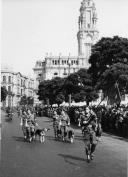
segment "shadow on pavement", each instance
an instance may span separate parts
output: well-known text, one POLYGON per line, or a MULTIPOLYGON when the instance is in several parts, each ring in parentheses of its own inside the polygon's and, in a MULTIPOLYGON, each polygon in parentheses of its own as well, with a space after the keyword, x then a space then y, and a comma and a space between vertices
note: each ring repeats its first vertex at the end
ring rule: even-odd
POLYGON ((19 137, 13 136, 13 139, 15 139, 15 141, 25 142, 25 141, 24 137, 19 137))
POLYGON ((128 139, 126 138, 121 137, 114 135, 110 133, 103 133, 103 136, 106 137, 110 137, 120 140, 124 140, 122 141, 128 142, 128 139))
POLYGON ((43 122, 45 122, 50 123, 54 121, 48 121, 44 120, 43 122))
POLYGON ((8 118, 5 118, 5 122, 12 122, 12 119, 8 118))
POLYGON ((46 134, 46 138, 49 140, 58 141, 52 136, 47 136, 46 134))
POLYGON ((83 140, 83 137, 81 136, 75 135, 75 139, 78 140, 83 140))
POLYGON ((57 154, 62 157, 63 157, 66 162, 67 162, 67 159, 77 160, 81 161, 85 161, 85 159, 83 158, 78 157, 67 154, 57 154))

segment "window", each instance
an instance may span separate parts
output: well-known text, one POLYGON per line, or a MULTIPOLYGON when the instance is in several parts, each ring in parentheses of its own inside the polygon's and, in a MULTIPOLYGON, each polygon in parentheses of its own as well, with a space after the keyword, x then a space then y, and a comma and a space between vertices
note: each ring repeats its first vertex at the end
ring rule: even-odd
POLYGON ((20 85, 20 80, 18 78, 17 83, 18 81, 18 85, 20 85))
POLYGON ((25 81, 24 79, 23 85, 25 88, 25 81))
POLYGON ((55 65, 57 65, 57 60, 55 60, 55 65))
POLYGON ((90 28, 90 24, 88 24, 88 28, 90 28))
POLYGON ((23 94, 23 90, 21 88, 21 96, 23 94))
POLYGON ((4 89, 6 89, 6 86, 3 86, 4 89))
POLYGON ((57 71, 56 73, 55 71, 54 75, 58 75, 57 71))
POLYGON ((73 72, 75 72, 75 68, 73 68, 73 72))
POLYGON ((8 82, 11 83, 11 76, 8 77, 8 82))
POLYGON ((6 82, 6 76, 3 76, 3 82, 6 82))
POLYGON ((28 84, 28 88, 30 88, 30 81, 28 84))
POLYGON ((64 73, 62 74, 67 75, 66 68, 64 68, 64 73))
POLYGON ((8 86, 8 92, 11 92, 11 86, 8 86))
POLYGON ((52 64, 54 65, 54 60, 52 60, 52 64))
POLYGON ((20 94, 20 90, 21 89, 17 88, 17 93, 20 94))
POLYGON ((79 61, 76 61, 77 66, 79 63, 79 61))

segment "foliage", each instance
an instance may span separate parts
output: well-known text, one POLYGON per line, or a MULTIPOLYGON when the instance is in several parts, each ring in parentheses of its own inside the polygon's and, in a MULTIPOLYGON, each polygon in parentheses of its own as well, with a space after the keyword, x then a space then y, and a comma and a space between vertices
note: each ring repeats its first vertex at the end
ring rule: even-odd
POLYGON ((89 70, 88 71, 92 76, 93 81, 93 85, 98 89, 102 89, 105 96, 108 96, 109 100, 113 99, 117 100, 114 98, 118 97, 118 101, 120 99, 122 95, 128 93, 128 71, 128 39, 119 37, 117 36, 112 37, 114 38, 103 38, 93 46, 92 50, 92 54, 89 60, 90 66, 89 70))
MULTIPOLYGON (((62 91, 64 82, 64 79, 57 77, 51 80, 47 80, 40 83, 39 88, 38 94, 39 96, 39 100, 44 100, 46 104, 48 99, 49 100, 49 104, 51 104, 51 105, 56 103, 56 101, 59 102, 61 102, 60 99, 62 100, 62 97, 64 100, 64 96, 62 91)), ((62 103, 64 101, 63 99, 62 103)))
POLYGON ((28 97, 25 95, 23 95, 20 100, 20 105, 33 105, 34 101, 34 98, 32 97, 28 97))
POLYGON ((56 96, 55 103, 59 105, 62 104, 65 99, 64 95, 62 94, 64 93, 60 93, 56 96))
POLYGON ((66 81, 68 82, 65 85, 65 90, 67 90, 67 94, 68 93, 72 94, 72 97, 76 102, 85 101, 87 102, 87 104, 92 101, 98 98, 98 95, 94 89, 93 85, 92 84, 92 79, 90 74, 88 74, 86 69, 81 69, 76 73, 72 74, 68 77, 66 81))
POLYGON ((108 69, 104 72, 100 78, 100 80, 97 84, 98 89, 102 89, 105 94, 105 95, 109 96, 110 99, 112 99, 116 97, 117 97, 117 95, 121 97, 123 95, 127 93, 128 93, 128 65, 126 64, 121 63, 118 63, 114 64, 108 69))
POLYGON ((33 105, 34 103, 34 98, 32 97, 27 97, 27 104, 29 105, 33 105))
POLYGON ((114 38, 103 38, 97 43, 92 47, 92 54, 89 60, 89 62, 91 65, 89 69, 89 73, 92 74, 93 79, 94 83, 95 85, 97 81, 107 68, 108 70, 110 66, 116 63, 120 63, 119 62, 124 64, 128 64, 128 39, 119 37, 117 36, 112 37, 114 38))
POLYGON ((1 102, 5 101, 8 93, 5 87, 1 87, 1 102))
POLYGON ((21 97, 20 101, 20 105, 27 105, 27 96, 25 95, 21 97))
POLYGON ((82 69, 75 73, 74 73, 70 75, 66 78, 58 78, 58 77, 51 80, 47 80, 42 82, 39 86, 39 90, 38 94, 39 96, 39 100, 45 100, 45 104, 48 98, 51 105, 57 103, 57 104, 61 104, 64 101, 68 102, 69 100, 69 94, 71 94, 73 99, 77 102, 82 101, 87 101, 87 103, 88 103, 93 100, 95 100, 98 96, 94 90, 94 89, 92 86, 92 82, 90 74, 88 74, 86 69, 82 69))

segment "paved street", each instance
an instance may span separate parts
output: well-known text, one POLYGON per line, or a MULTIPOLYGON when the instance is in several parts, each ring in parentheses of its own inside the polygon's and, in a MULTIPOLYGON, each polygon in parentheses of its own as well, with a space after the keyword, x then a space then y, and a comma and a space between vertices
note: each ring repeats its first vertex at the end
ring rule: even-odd
POLYGON ((1 162, 0 176, 3 177, 69 177, 116 177, 127 177, 127 156, 128 140, 120 138, 106 134, 103 135, 102 139, 99 143, 97 147, 94 160, 90 163, 87 163, 85 159, 84 146, 82 139, 81 132, 79 129, 75 129, 75 142, 72 144, 55 140, 53 134, 52 121, 48 118, 44 117, 38 118, 38 124, 42 127, 50 127, 50 131, 47 134, 46 140, 44 144, 37 141, 30 143, 24 141, 19 120, 16 115, 11 123, 2 111, 2 137, 1 144, 2 142, 1 157, 1 162))

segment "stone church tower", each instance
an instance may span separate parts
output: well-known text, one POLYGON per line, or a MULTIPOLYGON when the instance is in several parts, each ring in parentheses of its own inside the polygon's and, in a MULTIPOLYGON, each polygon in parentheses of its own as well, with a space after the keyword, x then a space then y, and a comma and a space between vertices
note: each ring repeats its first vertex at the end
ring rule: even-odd
POLYGON ((82 68, 86 68, 86 70, 89 66, 89 62, 88 61, 91 54, 91 48, 94 43, 98 40, 98 35, 99 33, 96 27, 97 19, 96 9, 93 0, 82 0, 81 7, 80 6, 79 26, 79 30, 77 34, 78 44, 78 55, 76 56, 61 56, 63 55, 57 56, 47 55, 44 59, 44 61, 37 61, 35 67, 33 68, 35 76, 35 89, 36 91, 41 80, 48 80, 52 79, 56 77, 66 77, 72 73, 74 73, 78 71, 78 70, 82 68))
POLYGON ((94 43, 98 40, 98 35, 99 33, 96 27, 97 19, 97 15, 95 5, 93 1, 94 0, 83 0, 81 4, 80 11, 79 22, 78 20, 79 26, 79 30, 77 34, 78 44, 78 56, 81 57, 79 58, 84 57, 85 61, 84 60, 84 65, 87 69, 89 66, 88 60, 91 54, 91 48, 94 43))

